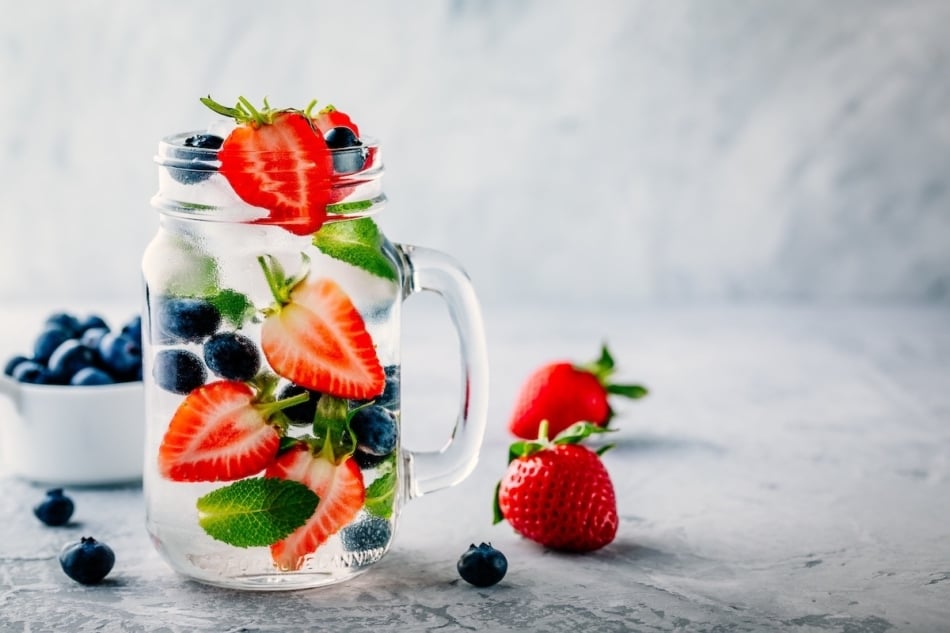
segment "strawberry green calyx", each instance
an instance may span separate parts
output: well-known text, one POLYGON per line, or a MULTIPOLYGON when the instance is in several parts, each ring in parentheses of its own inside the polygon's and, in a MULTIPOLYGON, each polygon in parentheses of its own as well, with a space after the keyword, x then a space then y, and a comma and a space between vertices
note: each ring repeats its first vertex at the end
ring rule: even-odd
MULTIPOLYGON (((540 425, 537 440, 517 441, 510 444, 508 464, 520 457, 526 457, 556 445, 569 444, 577 444, 593 435, 613 432, 615 431, 587 422, 578 422, 564 430, 552 439, 548 439, 548 420, 543 420, 540 425)), ((601 454, 613 446, 608 446, 597 452, 601 454)))
POLYGON ((282 307, 290 302, 290 295, 294 288, 306 279, 309 273, 310 259, 305 253, 301 253, 302 263, 301 271, 296 275, 288 276, 279 261, 271 255, 262 255, 257 258, 262 269, 272 294, 276 302, 275 306, 264 310, 265 316, 277 311, 282 307))
POLYGON ((254 407, 268 422, 276 428, 283 438, 290 424, 283 410, 305 402, 309 399, 310 393, 304 392, 287 398, 276 400, 274 396, 279 379, 276 375, 266 372, 262 372, 249 383, 257 392, 254 401, 254 407))
POLYGON ((320 453, 323 457, 334 464, 338 464, 344 461, 354 453, 356 448, 356 436, 350 428, 350 421, 354 413, 348 410, 347 400, 327 395, 323 395, 319 401, 316 409, 313 430, 315 437, 322 441, 320 453))
POLYGON ((337 465, 342 463, 352 456, 356 449, 356 437, 350 427, 350 421, 357 410, 364 407, 359 407, 350 411, 347 400, 324 394, 317 403, 312 429, 312 434, 299 437, 284 437, 278 453, 282 453, 303 444, 311 454, 337 465))
POLYGON ((213 100, 210 96, 199 99, 203 104, 216 113, 235 120, 239 124, 247 124, 256 127, 272 124, 276 115, 290 110, 275 110, 270 106, 266 97, 263 101, 264 107, 259 110, 252 105, 249 100, 242 96, 238 100, 237 104, 233 107, 228 107, 213 100))
POLYGON ((582 370, 587 371, 595 376, 609 394, 619 395, 633 399, 638 399, 648 395, 649 391, 646 387, 636 384, 614 384, 609 382, 609 378, 615 371, 615 362, 606 344, 602 344, 600 358, 590 363, 577 367, 582 370))

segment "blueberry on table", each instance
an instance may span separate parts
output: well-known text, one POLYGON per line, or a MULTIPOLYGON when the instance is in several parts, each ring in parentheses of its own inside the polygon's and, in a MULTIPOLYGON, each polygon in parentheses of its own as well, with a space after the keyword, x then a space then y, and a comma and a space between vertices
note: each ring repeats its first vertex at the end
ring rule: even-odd
POLYGON ((52 354, 62 343, 73 338, 73 332, 56 326, 48 326, 35 338, 34 347, 33 360, 40 364, 44 364, 48 362, 52 354))
POLYGON ((204 360, 210 370, 215 374, 226 379, 241 381, 248 381, 256 375, 261 365, 260 355, 256 346, 248 337, 232 332, 225 332, 214 335, 205 342, 204 349, 204 360))
POLYGON ((113 550, 107 545, 98 541, 92 537, 82 537, 80 541, 65 545, 59 555, 59 561, 64 572, 72 579, 79 583, 89 585, 98 583, 108 575, 115 563, 115 556, 113 550))
POLYGON ((186 394, 205 383, 207 373, 201 359, 195 354, 187 350, 175 349, 166 349, 158 352, 155 356, 153 367, 153 376, 158 386, 168 391, 179 394, 186 394))
POLYGON ((44 499, 33 508, 34 515, 45 524, 49 526, 62 526, 68 523, 74 511, 74 503, 69 497, 63 494, 63 489, 59 488, 55 488, 47 491, 44 499))
POLYGON ((482 543, 478 546, 472 545, 459 559, 457 565, 458 572, 465 581, 477 587, 487 587, 498 583, 506 574, 508 565, 506 557, 500 551, 485 543, 482 543))
POLYGON ((346 551, 352 551, 369 550, 384 547, 389 543, 392 533, 389 521, 375 516, 367 516, 367 517, 343 529, 340 534, 342 545, 346 551))
POLYGON ((69 385, 80 386, 91 386, 113 384, 117 381, 107 372, 95 367, 85 367, 73 374, 69 381, 69 385))
POLYGON ((159 342, 165 343, 186 342, 199 342, 215 333, 221 322, 221 315, 219 310, 209 301, 199 298, 173 297, 163 297, 159 302, 156 322, 159 329, 159 342))
POLYGON ((112 375, 123 380, 135 376, 140 370, 142 362, 142 351, 140 342, 113 332, 102 335, 98 345, 98 351, 101 362, 105 369, 112 375))
POLYGON ((373 456, 387 456, 395 449, 398 435, 394 417, 389 411, 379 406, 373 405, 359 409, 355 412, 350 420, 350 428, 355 435, 359 451, 373 456))
POLYGON ((343 174, 359 172, 365 164, 366 154, 361 142, 354 132, 347 127, 341 127, 331 128, 325 135, 326 144, 332 151, 332 157, 335 172, 343 174))
POLYGON ((277 400, 284 400, 303 393, 309 393, 309 399, 301 403, 286 408, 282 410, 293 426, 308 426, 313 424, 317 405, 322 395, 320 392, 309 390, 301 386, 291 383, 289 383, 282 388, 278 394, 277 400))
POLYGON ((80 339, 69 339, 56 348, 48 362, 48 369, 57 382, 67 384, 73 376, 80 370, 94 365, 95 359, 95 352, 81 343, 80 339))

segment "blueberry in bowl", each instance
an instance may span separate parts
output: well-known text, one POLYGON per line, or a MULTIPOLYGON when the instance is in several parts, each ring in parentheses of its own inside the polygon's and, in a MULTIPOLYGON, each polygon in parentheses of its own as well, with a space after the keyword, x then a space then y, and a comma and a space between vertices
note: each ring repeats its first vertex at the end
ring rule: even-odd
POLYGON ((137 481, 142 475, 144 432, 144 388, 142 382, 141 325, 137 316, 112 330, 104 318, 96 314, 80 317, 68 312, 56 312, 41 322, 40 333, 25 345, 28 353, 15 355, 4 363, 0 384, 0 458, 12 474, 36 483, 55 485, 107 485, 137 481))

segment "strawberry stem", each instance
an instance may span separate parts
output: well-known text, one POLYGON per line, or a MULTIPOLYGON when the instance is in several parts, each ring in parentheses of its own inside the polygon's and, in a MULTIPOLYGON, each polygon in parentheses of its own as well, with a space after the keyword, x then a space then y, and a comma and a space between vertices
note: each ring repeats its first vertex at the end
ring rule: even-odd
POLYGON ((276 413, 285 409, 305 402, 309 400, 310 395, 307 391, 284 399, 259 404, 255 406, 263 416, 268 419, 276 413))

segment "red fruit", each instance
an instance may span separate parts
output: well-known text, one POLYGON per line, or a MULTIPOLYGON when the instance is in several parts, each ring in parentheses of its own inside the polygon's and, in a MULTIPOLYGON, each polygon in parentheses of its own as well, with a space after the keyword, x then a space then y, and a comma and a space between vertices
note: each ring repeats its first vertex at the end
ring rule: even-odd
POLYGON ((218 152, 219 170, 240 198, 248 204, 268 209, 268 217, 255 222, 278 225, 300 236, 318 231, 327 217, 326 207, 330 198, 333 170, 332 157, 322 135, 304 112, 296 110, 272 110, 265 101, 265 107, 258 112, 244 97, 235 108, 226 108, 206 97, 201 101, 216 112, 234 118, 240 125, 231 132, 218 152))
POLYGON ((350 456, 338 464, 321 455, 314 455, 306 445, 299 444, 281 455, 265 472, 265 476, 299 481, 308 487, 320 498, 316 510, 306 523, 284 539, 271 546, 271 556, 278 568, 287 571, 300 569, 306 557, 354 519, 364 505, 365 489, 360 468, 350 456))
POLYGON ((519 534, 549 548, 566 551, 585 552, 596 550, 612 542, 615 537, 619 523, 614 488, 607 472, 597 453, 577 444, 543 445, 539 443, 517 443, 529 447, 520 456, 512 460, 498 488, 496 521, 506 519, 519 534))
POLYGON ((510 432, 516 436, 528 439, 537 438, 541 421, 548 420, 550 434, 557 435, 576 422, 588 422, 603 427, 607 426, 613 414, 608 401, 608 393, 639 399, 647 394, 647 390, 639 385, 617 385, 608 383, 608 379, 614 370, 614 362, 605 345, 600 358, 587 366, 577 366, 565 361, 548 364, 538 369, 530 375, 521 389, 509 425, 510 432))
POLYGON ((175 481, 232 481, 256 474, 273 462, 279 447, 280 435, 277 429, 268 422, 269 408, 264 405, 254 405, 255 391, 245 383, 232 381, 218 381, 201 386, 189 393, 175 412, 159 448, 158 467, 162 476, 175 481))
POLYGON ((276 373, 303 387, 341 398, 364 400, 381 394, 385 386, 385 373, 377 357, 373 340, 367 331, 363 320, 348 296, 336 282, 328 278, 288 280, 282 288, 263 258, 262 262, 278 302, 265 318, 261 332, 261 346, 266 359, 276 373))
POLYGON ((359 138, 359 130, 357 126, 348 115, 341 111, 337 110, 334 106, 330 105, 322 109, 315 115, 311 115, 311 120, 316 128, 324 135, 332 129, 336 127, 347 127, 359 138))

